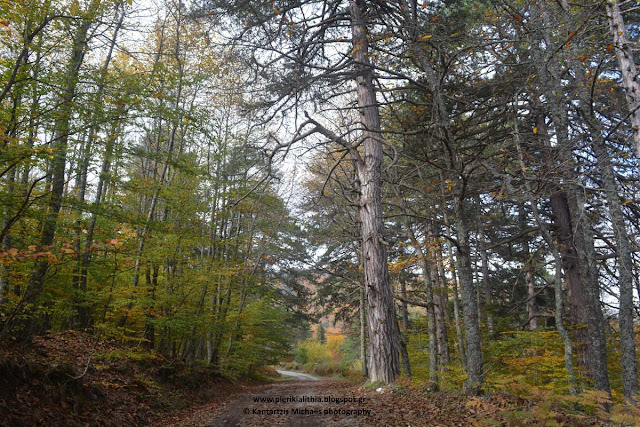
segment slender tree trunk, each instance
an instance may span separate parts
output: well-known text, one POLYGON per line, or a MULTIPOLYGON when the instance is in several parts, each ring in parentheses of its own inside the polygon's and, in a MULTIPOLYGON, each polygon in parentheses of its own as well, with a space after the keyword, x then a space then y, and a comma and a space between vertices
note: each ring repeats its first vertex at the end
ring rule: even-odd
MULTIPOLYGON (((537 314, 536 293, 534 279, 535 263, 530 254, 529 240, 526 234, 522 238, 523 260, 523 266, 525 277, 525 281, 527 292, 527 299, 526 304, 528 324, 528 330, 536 330, 539 328, 537 314)), ((520 227, 523 231, 526 226, 526 215, 524 207, 524 203, 520 203, 518 207, 520 223, 520 227)))
POLYGON ((478 249, 481 261, 482 280, 485 311, 486 317, 488 337, 492 338, 494 335, 494 323, 491 305, 492 304, 491 289, 489 278, 488 256, 486 248, 486 240, 485 236, 484 223, 481 218, 482 210, 480 195, 479 194, 475 196, 476 208, 476 214, 478 230, 479 247, 478 249))
POLYGON ((447 238, 447 255, 451 268, 453 295, 454 322, 456 330, 456 338, 458 350, 462 366, 466 371, 467 367, 467 363, 464 339, 462 329, 460 311, 460 300, 458 290, 458 279, 456 271, 456 263, 451 243, 452 239, 450 228, 450 224, 446 206, 446 200, 444 196, 444 178, 441 172, 440 174, 440 190, 441 202, 443 206, 443 217, 445 225, 445 235, 447 238))
POLYGON ((594 150, 598 159, 597 164, 601 174, 608 205, 609 214, 617 244, 618 264, 618 285, 620 296, 619 322, 621 347, 622 347, 621 362, 623 377, 623 391, 626 399, 634 401, 634 397, 638 392, 638 370, 634 329, 633 278, 633 263, 631 249, 631 243, 625 222, 617 185, 608 150, 599 134, 593 133, 592 138, 594 150))
MULTIPOLYGON (((409 327, 408 308, 408 304, 403 300, 400 305, 401 313, 401 318, 402 328, 406 331, 409 327)), ((400 293, 403 298, 407 299, 406 286, 406 281, 404 277, 400 277, 400 293)))
MULTIPOLYGON (((422 243, 418 241, 411 224, 407 224, 408 237, 409 237, 420 258, 420 263, 422 271, 423 281, 425 292, 425 300, 427 311, 428 332, 429 342, 428 348, 429 354, 429 379, 437 390, 438 386, 438 345, 433 290, 434 274, 433 261, 427 258, 427 252, 423 247, 422 243)), ((430 242, 426 241, 427 247, 430 242)))
POLYGON ((595 388, 611 395, 607 364, 606 338, 604 317, 601 306, 600 288, 595 260, 596 256, 591 226, 586 219, 585 202, 579 189, 575 189, 570 195, 570 207, 572 218, 576 218, 575 232, 574 237, 580 265, 580 275, 585 287, 587 304, 587 330, 589 335, 591 359, 590 369, 595 388))
POLYGON ((454 199, 455 224, 457 240, 457 259, 462 301, 462 308, 465 324, 465 335, 467 347, 467 360, 468 376, 465 387, 470 394, 478 394, 484 381, 483 360, 481 341, 481 333, 478 321, 478 308, 472 275, 470 246, 469 241, 469 229, 464 210, 464 195, 465 189, 461 188, 454 199))
MULTIPOLYGON (((537 313, 536 294, 533 270, 534 266, 528 265, 525 272, 525 281, 527 289, 527 304, 526 304, 528 320, 529 320, 528 325, 529 330, 537 330, 539 327, 537 313)), ((526 255, 528 255, 528 241, 525 241, 524 244, 527 248, 526 255)))
POLYGON ((405 377, 410 378, 412 375, 411 370, 411 366, 408 352, 407 347, 407 338, 400 329, 398 323, 396 322, 397 327, 398 331, 397 331, 399 339, 400 355, 401 357, 402 367, 405 377))
POLYGON ((151 302, 150 306, 146 311, 146 322, 144 331, 145 343, 146 347, 151 349, 155 348, 156 339, 155 326, 155 317, 156 319, 155 311, 156 291, 158 284, 159 264, 151 262, 151 269, 147 263, 145 270, 145 274, 148 296, 151 302))
POLYGON ((448 345, 447 318, 448 292, 446 278, 443 274, 443 270, 440 251, 441 249, 436 235, 430 230, 430 240, 431 242, 428 251, 428 257, 435 260, 433 287, 434 291, 434 307, 437 339, 438 345, 438 358, 441 373, 447 371, 446 366, 450 364, 450 353, 448 345))

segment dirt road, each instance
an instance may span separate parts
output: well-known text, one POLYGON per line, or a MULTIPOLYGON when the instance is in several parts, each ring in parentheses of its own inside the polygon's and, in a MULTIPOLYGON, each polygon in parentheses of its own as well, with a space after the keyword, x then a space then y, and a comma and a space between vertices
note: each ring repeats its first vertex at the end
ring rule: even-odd
POLYGON ((371 414, 371 408, 366 405, 366 399, 354 393, 352 384, 341 381, 328 380, 301 373, 285 371, 278 371, 283 375, 293 377, 292 381, 267 386, 236 401, 226 407, 216 416, 211 425, 217 427, 246 426, 342 426, 357 425, 359 418, 365 417, 371 414))

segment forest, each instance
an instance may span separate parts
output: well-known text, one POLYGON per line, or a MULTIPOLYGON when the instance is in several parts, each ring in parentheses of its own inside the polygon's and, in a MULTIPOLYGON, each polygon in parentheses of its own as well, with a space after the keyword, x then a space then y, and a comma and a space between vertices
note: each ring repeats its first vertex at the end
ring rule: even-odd
MULTIPOLYGON (((43 404, 47 390, 64 389, 62 400, 88 393, 66 422, 83 426, 95 396, 132 396, 122 381, 136 380, 145 393, 164 396, 166 385, 223 381, 232 389, 287 369, 344 379, 369 396, 378 385, 400 406, 456 400, 477 425, 635 425, 640 420, 638 369, 640 333, 640 3, 632 0, 270 0, 0 0, 0 389, 0 424, 30 425, 29 405, 43 404)), ((146 424, 153 419, 143 417, 112 424, 146 424)), ((38 413, 37 422, 47 424, 53 417, 38 413)), ((373 425, 393 424, 381 414, 373 425)))

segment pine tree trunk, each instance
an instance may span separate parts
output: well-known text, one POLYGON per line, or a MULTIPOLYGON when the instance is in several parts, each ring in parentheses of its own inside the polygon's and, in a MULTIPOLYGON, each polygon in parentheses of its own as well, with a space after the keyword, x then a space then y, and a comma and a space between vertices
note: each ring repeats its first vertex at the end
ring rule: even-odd
MULTIPOLYGON (((428 347, 429 355, 429 379, 433 384, 434 388, 438 390, 438 355, 439 357, 438 344, 433 287, 437 277, 434 266, 434 260, 428 258, 429 251, 419 242, 411 225, 407 223, 407 229, 409 233, 409 237, 420 258, 420 264, 422 272, 427 312, 428 331, 429 343, 428 347)), ((427 233, 427 240, 424 245, 428 247, 432 242, 428 241, 432 235, 429 230, 427 233)))
POLYGON ((408 352, 407 347, 407 340, 406 336, 400 330, 399 325, 396 323, 398 329, 398 333, 400 348, 400 353, 402 365, 402 369, 405 377, 410 378, 412 375, 410 361, 408 352))
POLYGON ((455 226, 457 239, 457 257, 463 315, 465 324, 465 337, 466 341, 468 377, 464 388, 471 394, 478 394, 484 381, 483 360, 481 341, 481 333, 478 321, 478 308, 476 294, 473 281, 471 265, 471 256, 469 240, 469 229, 464 210, 464 187, 454 199, 455 226))
POLYGON ((436 331, 438 346, 438 356, 440 371, 444 373, 447 369, 446 366, 450 364, 450 353, 448 345, 447 318, 448 319, 447 311, 448 303, 448 291, 446 278, 443 273, 443 269, 440 251, 441 249, 437 237, 431 233, 433 248, 428 250, 429 257, 435 260, 434 279, 434 306, 436 325, 436 331))
POLYGON ((360 326, 360 354, 362 366, 362 372, 363 376, 368 377, 368 365, 366 349, 366 332, 367 328, 366 311, 366 296, 365 287, 364 283, 360 283, 360 302, 359 306, 360 326))
POLYGON ((637 156, 640 157, 640 83, 638 80, 639 73, 635 61, 632 48, 633 43, 629 42, 626 33, 626 29, 623 17, 619 5, 618 0, 607 0, 605 4, 611 32, 614 42, 616 56, 622 77, 622 84, 625 90, 625 94, 628 104, 633 137, 637 156))
POLYGON ((478 250, 481 262, 481 266, 484 302, 487 328, 487 334, 490 338, 494 336, 494 323, 491 305, 492 304, 491 289, 489 278, 488 256, 486 248, 486 243, 484 227, 484 223, 480 218, 482 214, 481 200, 479 194, 475 196, 476 210, 476 216, 477 220, 479 246, 478 250))
POLYGON ((383 219, 381 189, 382 185, 383 149, 379 112, 373 81, 373 71, 368 54, 368 31, 365 22, 366 7, 363 0, 351 0, 349 9, 351 20, 355 61, 357 70, 356 90, 362 130, 364 158, 357 168, 361 194, 360 201, 360 218, 362 226, 362 248, 365 284, 367 291, 370 350, 368 363, 370 381, 392 383, 399 374, 398 341, 396 320, 387 263, 387 251, 383 237, 384 226, 383 219))
MULTIPOLYGON (((401 317, 402 327, 405 331, 409 328, 408 305, 406 301, 402 301, 400 306, 401 312, 401 317)), ((400 293, 403 298, 407 299, 406 286, 406 281, 404 277, 400 277, 400 293)))
MULTIPOLYGON (((460 312, 460 301, 458 289, 458 279, 456 271, 456 263, 451 245, 452 237, 450 227, 449 215, 447 214, 446 203, 444 195, 444 178, 442 173, 440 173, 440 190, 441 202, 444 207, 443 210, 443 217, 445 225, 445 235, 448 239, 447 246, 447 256, 451 265, 451 270, 453 293, 454 322, 456 330, 456 339, 460 360, 462 365, 465 370, 467 369, 467 363, 464 339, 462 331, 462 328, 460 312)), ((443 272, 443 276, 445 276, 444 271, 443 272)))
POLYGON ((619 314, 620 339, 622 348, 621 357, 621 362, 623 377, 623 391, 626 399, 633 401, 638 391, 638 370, 634 330, 633 277, 633 263, 631 249, 631 243, 625 222, 622 207, 619 196, 619 190, 615 179, 614 172, 608 150, 603 141, 595 131, 592 135, 592 144, 598 160, 597 164, 601 174, 608 206, 609 215, 617 244, 618 264, 618 282, 620 307, 619 314))
POLYGON ((574 239, 579 259, 580 268, 579 272, 586 292, 587 310, 587 331, 589 335, 590 349, 590 372, 596 389, 603 391, 609 394, 611 393, 608 373, 606 344, 605 323, 601 305, 600 288, 597 268, 594 261, 596 257, 593 236, 593 231, 590 224, 586 219, 585 203, 579 188, 575 188, 569 195, 569 205, 572 217, 576 219, 574 239))

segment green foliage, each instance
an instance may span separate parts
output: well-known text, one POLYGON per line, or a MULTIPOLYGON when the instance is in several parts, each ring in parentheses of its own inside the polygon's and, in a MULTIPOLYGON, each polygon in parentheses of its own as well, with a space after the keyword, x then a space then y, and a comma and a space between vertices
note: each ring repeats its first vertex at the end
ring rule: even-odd
POLYGON ((564 361, 563 345, 557 331, 540 331, 507 332, 500 335, 497 341, 491 343, 486 354, 491 361, 490 368, 487 372, 487 383, 489 387, 499 388, 508 384, 518 384, 522 386, 525 393, 528 386, 535 386, 541 389, 550 390, 560 393, 567 393, 569 387, 567 382, 564 361))
POLYGON ((325 344, 326 342, 326 330, 322 322, 318 324, 316 331, 316 338, 321 344, 325 344))
POLYGON ((343 376, 356 376, 360 373, 362 365, 359 356, 359 343, 354 337, 334 333, 328 334, 325 344, 315 339, 308 339, 299 343, 294 351, 296 366, 301 367, 307 371, 322 375, 339 374, 343 376))
POLYGON ((308 340, 299 344, 296 351, 296 361, 312 371, 316 371, 320 368, 325 368, 331 365, 333 360, 330 349, 326 345, 315 340, 308 340))
POLYGON ((235 345, 235 349, 223 362, 224 366, 237 375, 249 373, 255 368, 260 366, 273 365, 288 355, 291 347, 290 343, 291 331, 286 321, 292 316, 276 304, 267 296, 249 304, 245 312, 241 336, 236 338, 239 342, 235 345))

